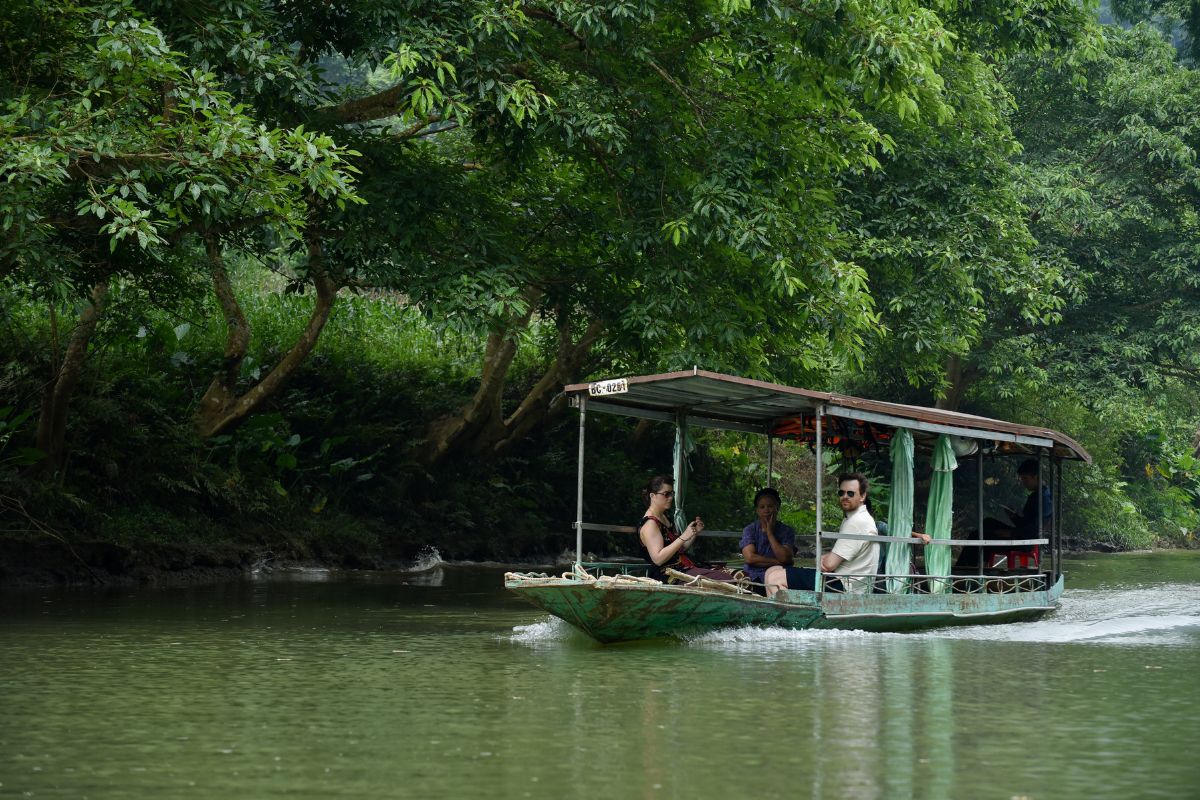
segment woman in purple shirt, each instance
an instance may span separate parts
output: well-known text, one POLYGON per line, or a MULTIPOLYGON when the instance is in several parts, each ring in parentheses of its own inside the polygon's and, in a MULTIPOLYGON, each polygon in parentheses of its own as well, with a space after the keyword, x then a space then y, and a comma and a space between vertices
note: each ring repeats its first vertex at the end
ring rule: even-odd
POLYGON ((773 488, 760 489, 755 495, 754 502, 757 519, 743 530, 740 546, 745 562, 745 573, 754 583, 763 584, 766 569, 773 566, 789 566, 793 564, 796 532, 789 526, 779 521, 778 517, 781 501, 779 493, 773 488))

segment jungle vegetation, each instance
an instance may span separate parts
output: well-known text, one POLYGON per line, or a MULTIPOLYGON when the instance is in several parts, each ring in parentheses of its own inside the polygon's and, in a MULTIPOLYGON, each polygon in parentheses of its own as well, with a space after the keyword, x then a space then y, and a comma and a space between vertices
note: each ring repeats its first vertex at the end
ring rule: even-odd
MULTIPOLYGON (((1116 2, 1101 9, 1073 0, 502 0, 348 0, 337 4, 258 0, 30 0, 0 7, 0 510, 4 541, 265 553, 367 564, 434 545, 446 556, 508 558, 560 550, 573 508, 574 435, 559 392, 566 381, 691 367, 1054 426, 1080 439, 1097 463, 1068 471, 1074 543, 1122 548, 1192 544, 1200 524, 1200 106, 1194 3, 1116 2)), ((670 440, 652 427, 610 427, 613 456, 596 465, 589 506, 636 514, 636 485, 669 462, 670 440)), ((710 484, 706 510, 738 520, 764 467, 735 442, 711 438, 695 456, 710 484)))

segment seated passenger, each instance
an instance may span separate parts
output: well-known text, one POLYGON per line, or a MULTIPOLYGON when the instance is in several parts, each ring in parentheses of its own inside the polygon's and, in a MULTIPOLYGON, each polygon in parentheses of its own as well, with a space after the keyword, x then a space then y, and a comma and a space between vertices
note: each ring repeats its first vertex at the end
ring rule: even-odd
POLYGON ((671 518, 670 510, 675 496, 672 479, 661 474, 650 479, 643 495, 647 508, 638 525, 640 540, 644 557, 650 562, 649 576, 664 583, 669 580, 664 570, 669 568, 694 576, 732 583, 736 578, 728 571, 714 567, 689 556, 685 553, 705 527, 701 519, 697 516, 681 534, 677 532, 671 518))
MULTIPOLYGON (((778 519, 781 500, 777 490, 768 487, 758 491, 753 499, 757 519, 745 527, 739 545, 745 561, 745 573, 754 583, 763 584, 766 570, 771 567, 793 565, 796 531, 778 519)), ((757 592, 764 593, 759 588, 755 587, 757 592)))
MULTIPOLYGON (((822 572, 841 575, 870 576, 878 574, 880 546, 878 541, 848 539, 838 539, 831 552, 823 554, 820 561, 822 572)), ((876 524, 867 507, 868 481, 864 475, 856 472, 839 475, 838 499, 844 514, 839 533, 878 535, 876 524)), ((782 588, 815 590, 817 570, 810 568, 777 566, 767 569, 765 576, 768 598, 782 588)), ((826 578, 825 590, 864 593, 871 591, 875 579, 868 577, 826 578)), ((930 537, 915 532, 915 537, 927 543, 930 537)))

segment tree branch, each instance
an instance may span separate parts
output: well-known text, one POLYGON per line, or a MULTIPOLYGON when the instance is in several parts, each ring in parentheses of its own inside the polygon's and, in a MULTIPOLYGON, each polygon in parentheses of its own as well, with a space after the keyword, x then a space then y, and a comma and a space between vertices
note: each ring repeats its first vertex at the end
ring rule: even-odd
POLYGON ((584 51, 588 49, 586 40, 577 32, 570 27, 550 11, 526 5, 522 7, 522 12, 528 17, 545 20, 549 22, 555 27, 573 39, 573 45, 568 45, 584 51))
POLYGON ((656 72, 676 90, 692 109, 694 115, 701 130, 708 132, 703 120, 703 113, 701 108, 682 86, 668 73, 652 59, 647 59, 647 62, 655 72, 656 72))
POLYGON ((430 125, 442 120, 441 116, 436 114, 429 114, 407 129, 394 135, 394 138, 403 140, 406 139, 438 132, 441 130, 424 133, 421 132, 430 125))
POLYGON ((340 286, 330 276, 324 262, 323 249, 312 230, 306 233, 310 275, 316 291, 316 298, 306 326, 290 349, 273 369, 255 385, 240 396, 236 393, 236 383, 249 341, 249 330, 219 256, 218 243, 210 239, 209 250, 213 265, 214 286, 229 328, 225 360, 202 399, 196 415, 197 429, 201 436, 207 438, 234 427, 256 411, 289 379, 312 351, 327 321, 340 286))
POLYGON ((345 124, 369 121, 388 117, 396 113, 399 103, 407 91, 407 85, 398 85, 369 96, 345 101, 335 106, 325 106, 320 111, 333 117, 338 123, 345 124))
POLYGON ((78 321, 70 336, 61 362, 44 391, 36 434, 36 445, 46 456, 34 467, 34 471, 43 475, 59 472, 65 464, 67 420, 70 401, 81 377, 89 343, 103 311, 103 305, 109 289, 109 278, 107 274, 93 286, 89 304, 81 313, 78 321))
POLYGON ((570 321, 562 309, 559 316, 559 346, 554 360, 540 379, 526 395, 516 410, 504 422, 505 436, 492 447, 495 454, 502 454, 527 435, 551 410, 550 396, 579 370, 604 328, 602 319, 592 319, 578 341, 572 341, 570 321))
POLYGON ((542 293, 541 289, 531 286, 522 293, 528 307, 523 315, 509 319, 502 329, 490 333, 486 344, 479 387, 471 398, 458 412, 436 419, 427 426, 424 438, 424 446, 418 456, 427 466, 438 463, 463 442, 482 436, 486 439, 503 438, 503 424, 501 406, 502 394, 509 370, 517 351, 517 332, 528 326, 542 293), (490 429, 492 433, 484 435, 490 429))

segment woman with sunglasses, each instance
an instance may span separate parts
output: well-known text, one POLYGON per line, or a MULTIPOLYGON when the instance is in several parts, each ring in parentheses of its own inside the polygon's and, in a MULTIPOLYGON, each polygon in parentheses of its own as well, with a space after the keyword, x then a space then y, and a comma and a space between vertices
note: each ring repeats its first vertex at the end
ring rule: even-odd
POLYGON ((734 581, 734 576, 727 571, 710 567, 685 554, 705 526, 701 519, 697 516, 681 534, 677 532, 670 515, 675 495, 671 477, 657 475, 651 478, 643 492, 647 508, 639 523, 639 536, 644 557, 650 564, 648 576, 663 582, 669 581, 664 569, 671 568, 684 573, 724 581, 734 581))

